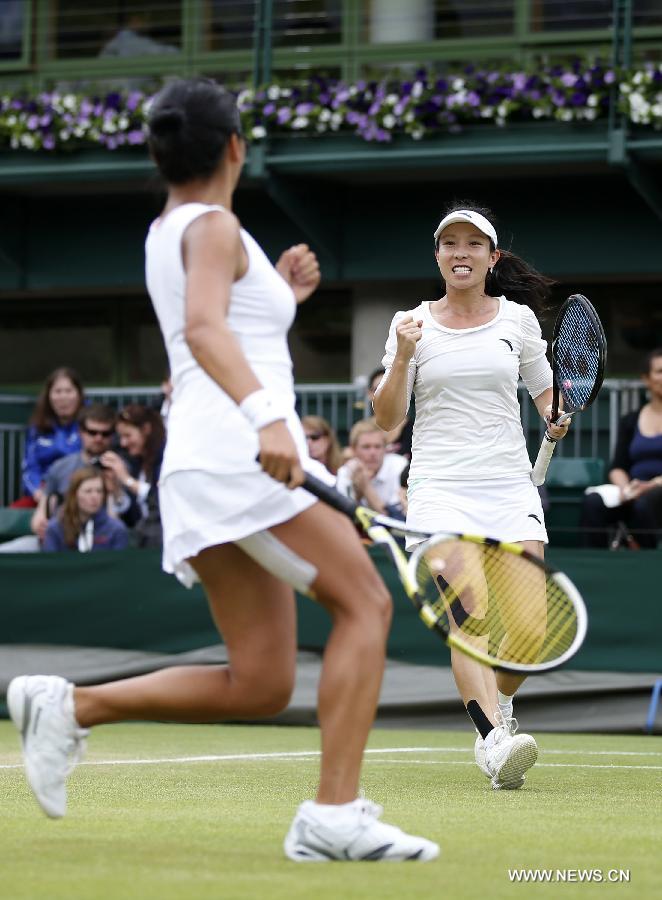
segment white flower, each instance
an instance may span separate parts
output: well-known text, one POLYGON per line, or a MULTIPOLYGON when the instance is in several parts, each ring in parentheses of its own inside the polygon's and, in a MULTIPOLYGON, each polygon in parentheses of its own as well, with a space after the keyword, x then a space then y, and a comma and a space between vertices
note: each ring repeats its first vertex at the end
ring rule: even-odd
POLYGON ((270 100, 276 100, 280 98, 281 92, 279 86, 275 85, 271 85, 267 91, 267 95, 270 100))
POLYGON ((634 75, 632 79, 633 83, 638 85, 641 84, 644 79, 644 75, 641 71, 637 71, 634 75))
POLYGON ((266 129, 261 125, 256 125, 251 130, 251 136, 255 139, 263 139, 266 135, 266 129))
POLYGON ((292 122, 291 127, 296 130, 303 129, 307 127, 309 121, 306 116, 297 116, 292 122))
POLYGON ((319 121, 325 123, 329 121, 332 117, 331 111, 327 108, 323 108, 319 115, 319 121))
POLYGON ((424 129, 422 128, 418 128, 411 131, 411 137, 415 140, 420 140, 424 135, 424 129))
POLYGON ((74 136, 79 138, 84 136, 85 132, 83 128, 79 125, 77 125, 73 130, 73 132, 74 136))
POLYGON ((65 142, 69 139, 70 135, 70 132, 64 129, 62 129, 59 133, 59 137, 61 141, 65 142))
POLYGON ((569 109, 562 109, 560 112, 560 117, 562 121, 572 121, 573 117, 573 112, 569 109))
POLYGON ((8 116, 7 120, 6 121, 7 126, 12 127, 16 125, 17 120, 16 116, 12 114, 12 115, 8 116))
POLYGON ((415 120, 415 116, 414 112, 410 110, 404 116, 404 121, 408 123, 410 123, 414 121, 415 120))
POLYGON ((252 101, 254 95, 252 89, 244 89, 240 91, 237 97, 237 106, 241 107, 248 103, 252 101))
POLYGON ((285 88, 281 89, 281 96, 286 98, 291 96, 292 92, 292 90, 288 88, 285 88))
POLYGON ((75 110, 77 106, 77 100, 75 96, 76 95, 68 94, 62 98, 62 105, 66 110, 71 111, 75 110))
POLYGON ((102 131, 108 134, 114 134, 117 130, 117 126, 112 120, 108 119, 103 123, 102 127, 102 131))
POLYGON ((355 85, 351 85, 348 89, 348 93, 350 97, 353 97, 357 95, 358 91, 357 87, 355 85))
POLYGON ((423 85, 420 81, 416 81, 412 87, 411 96, 415 98, 419 98, 423 92, 423 85))
POLYGON ((503 119, 507 117, 509 111, 506 103, 502 103, 497 107, 496 111, 498 118, 503 119))
POLYGON ((28 149, 33 149, 35 145, 35 139, 32 135, 28 134, 23 134, 20 139, 20 144, 28 149))
POLYGON ((385 105, 393 106, 399 102, 400 98, 397 94, 390 94, 385 97, 384 102, 385 105))
POLYGON ((393 115, 387 114, 383 119, 382 123, 384 128, 389 129, 393 128, 395 125, 397 120, 393 115))
POLYGON ((460 78, 455 78, 452 83, 452 89, 457 92, 462 90, 465 86, 464 79, 460 78))
POLYGON ((544 113, 543 109, 539 107, 534 107, 532 111, 532 116, 537 119, 543 117, 544 113))
POLYGON ((483 118, 491 118, 494 114, 494 108, 490 106, 486 106, 481 108, 480 115, 483 118))
POLYGON ((316 130, 318 133, 322 133, 326 131, 328 126, 324 123, 320 121, 319 120, 316 126, 316 130))
POLYGON ((123 114, 118 118, 117 127, 122 130, 124 130, 128 127, 129 123, 128 117, 123 114))
POLYGON ((584 112, 584 118, 590 121, 594 120, 597 116, 597 110, 593 108, 587 108, 584 112))
POLYGON ((335 111, 332 115, 330 120, 331 126, 334 130, 337 129, 342 122, 344 117, 339 113, 335 111))
POLYGON ((599 97, 595 94, 590 94, 587 99, 587 105, 590 107, 597 107, 599 103, 599 97))
POLYGON ((20 146, 20 142, 17 136, 12 136, 10 141, 11 147, 12 149, 16 149, 20 146))

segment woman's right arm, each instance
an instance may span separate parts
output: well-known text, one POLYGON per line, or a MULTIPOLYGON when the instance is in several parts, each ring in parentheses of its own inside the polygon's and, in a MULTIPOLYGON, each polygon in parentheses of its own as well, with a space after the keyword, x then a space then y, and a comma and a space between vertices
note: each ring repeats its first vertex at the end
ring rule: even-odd
POLYGON ((395 428, 405 420, 409 406, 408 383, 409 365, 415 351, 416 345, 422 335, 422 320, 414 320, 412 316, 404 316, 395 327, 397 347, 393 361, 378 389, 373 400, 373 407, 377 423, 382 430, 389 431, 395 428))
POLYGON ((295 443, 285 423, 286 410, 278 408, 279 397, 273 397, 266 391, 249 365, 238 341, 228 326, 227 315, 233 283, 245 273, 247 262, 236 218, 232 215, 215 213, 199 217, 186 229, 182 243, 184 265, 187 272, 185 337, 191 353, 201 367, 239 406, 258 432, 261 467, 272 477, 293 487, 303 483, 303 475, 295 443))

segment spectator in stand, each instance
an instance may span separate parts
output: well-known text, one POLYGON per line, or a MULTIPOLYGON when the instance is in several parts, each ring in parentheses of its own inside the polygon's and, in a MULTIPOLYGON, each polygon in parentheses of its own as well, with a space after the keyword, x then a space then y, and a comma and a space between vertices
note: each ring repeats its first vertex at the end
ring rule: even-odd
POLYGON ((36 507, 42 494, 46 474, 51 465, 63 456, 81 450, 81 441, 77 419, 77 415, 84 402, 84 392, 80 378, 75 371, 67 367, 60 367, 49 375, 38 397, 28 428, 25 452, 22 468, 25 495, 11 505, 15 507, 36 507))
POLYGON ((609 544, 609 530, 622 522, 640 549, 655 549, 662 534, 662 347, 649 352, 643 361, 641 378, 648 390, 649 396, 648 402, 638 410, 624 415, 620 420, 616 446, 609 473, 609 484, 589 489, 584 497, 582 515, 583 539, 585 547, 606 548, 609 544))
MULTIPOLYGON (((385 432, 386 438, 386 448, 387 452, 399 454, 410 460, 413 434, 413 419, 408 413, 402 422, 392 430, 385 432)), ((385 370, 382 366, 373 371, 369 377, 366 393, 366 404, 372 414, 372 403, 376 392, 384 376, 385 370)))
POLYGON ((101 457, 102 466, 111 471, 124 492, 123 502, 115 498, 117 511, 132 529, 138 546, 143 547, 162 546, 162 537, 158 493, 158 482, 165 444, 165 429, 160 413, 155 409, 138 404, 129 404, 118 414, 117 429, 122 449, 130 456, 128 462, 115 452, 108 449, 101 457))
MULTIPOLYGON (((78 418, 82 444, 82 449, 59 459, 49 468, 37 507, 32 516, 30 526, 33 534, 16 538, 0 545, 0 553, 19 553, 38 552, 44 539, 48 523, 63 501, 74 471, 93 466, 102 471, 99 456, 109 449, 115 433, 116 411, 104 404, 92 404, 81 408, 78 418)), ((106 488, 110 496, 123 492, 111 470, 104 470, 103 474, 106 488)), ((111 498, 109 512, 114 515, 114 509, 111 498)))
POLYGON ((386 433, 378 427, 374 418, 368 418, 355 423, 350 432, 350 446, 353 457, 338 470, 336 489, 356 501, 380 512, 400 518, 404 518, 400 500, 400 476, 408 461, 405 457, 386 451, 386 433))
POLYGON ((107 493, 102 474, 97 468, 87 467, 73 473, 61 510, 47 525, 43 547, 44 551, 66 551, 91 552, 105 550, 117 550, 126 548, 128 544, 128 533, 123 523, 110 516, 107 510, 107 493))
POLYGON ((319 416, 304 416, 301 420, 306 438, 309 455, 313 459, 321 463, 332 475, 336 476, 343 462, 343 455, 335 432, 327 420, 319 416))

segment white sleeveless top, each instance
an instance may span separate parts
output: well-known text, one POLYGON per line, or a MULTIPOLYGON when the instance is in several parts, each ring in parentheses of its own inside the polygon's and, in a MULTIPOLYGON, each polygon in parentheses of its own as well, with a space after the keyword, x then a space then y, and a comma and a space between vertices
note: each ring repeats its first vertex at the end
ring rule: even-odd
MULTIPOLYGON (((225 214, 223 207, 190 202, 178 207, 151 225, 146 242, 146 275, 147 287, 163 334, 170 366, 173 391, 168 421, 168 434, 161 475, 162 480, 173 472, 191 470, 230 474, 257 471, 258 437, 236 403, 196 362, 185 340, 185 304, 186 274, 183 266, 181 244, 184 231, 198 216, 214 211, 225 214)), ((275 269, 255 240, 242 228, 239 233, 248 258, 248 267, 244 276, 232 285, 227 321, 251 367, 263 386, 276 391, 291 410, 286 422, 302 459, 308 455, 302 427, 295 412, 295 399, 291 359, 286 336, 295 315, 296 301, 291 288, 275 269)))

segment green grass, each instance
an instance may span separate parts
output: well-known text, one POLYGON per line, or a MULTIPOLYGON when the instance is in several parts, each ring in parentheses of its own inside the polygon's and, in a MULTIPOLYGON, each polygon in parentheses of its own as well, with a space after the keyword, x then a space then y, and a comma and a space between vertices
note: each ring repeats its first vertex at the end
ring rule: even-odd
POLYGON ((85 761, 70 778, 69 813, 62 821, 48 821, 35 805, 20 768, 5 768, 20 763, 16 733, 8 722, 0 725, 0 897, 9 900, 115 900, 127 898, 257 900, 327 900, 433 898, 528 898, 659 897, 662 872, 662 740, 635 736, 540 735, 541 758, 520 792, 494 792, 473 764, 471 733, 381 730, 373 732, 369 748, 392 752, 368 754, 361 781, 367 796, 385 806, 384 819, 441 842, 442 858, 430 864, 293 864, 282 857, 282 840, 298 802, 314 795, 318 762, 315 756, 291 757, 287 753, 318 750, 317 729, 225 726, 116 725, 95 729, 85 761), (631 882, 622 884, 512 884, 507 869, 515 867, 562 869, 630 869, 631 882), (284 757, 183 762, 180 757, 278 752, 284 757), (102 760, 163 760, 152 764, 103 765, 102 760), (425 748, 404 753, 392 748, 425 748))

